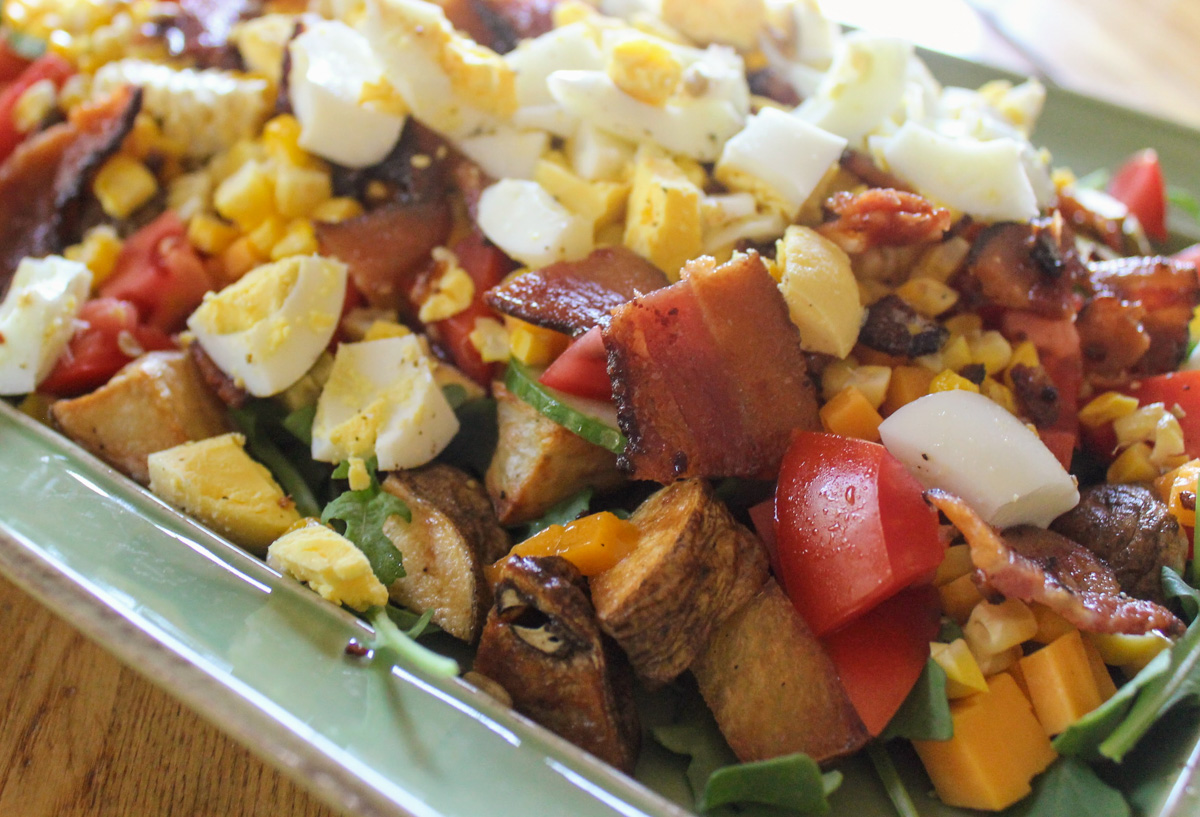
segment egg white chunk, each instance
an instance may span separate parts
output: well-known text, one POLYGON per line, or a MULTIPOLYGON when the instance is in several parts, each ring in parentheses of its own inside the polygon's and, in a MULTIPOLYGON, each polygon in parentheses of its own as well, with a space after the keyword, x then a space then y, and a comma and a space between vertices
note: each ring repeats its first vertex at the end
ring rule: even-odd
POLYGON ((504 59, 514 71, 518 109, 514 115, 513 122, 517 127, 542 129, 561 137, 569 137, 578 124, 578 119, 563 109, 554 99, 547 86, 547 79, 553 72, 561 70, 580 70, 603 71, 604 58, 588 26, 583 23, 573 23, 552 30, 538 37, 522 41, 515 50, 505 55, 504 59))
POLYGON ((501 127, 495 131, 458 140, 455 145, 469 158, 480 166, 486 174, 494 178, 532 179, 537 161, 549 147, 549 137, 547 133, 535 130, 522 131, 507 127, 501 127))
POLYGON ((925 395, 891 414, 879 428, 883 443, 926 488, 939 487, 962 498, 990 524, 1003 528, 1022 523, 1045 527, 1080 501, 1076 482, 1039 438, 1012 414, 985 396, 962 389, 925 395))
POLYGON ((1025 144, 1008 137, 983 141, 967 138, 952 138, 910 120, 882 144, 882 153, 891 172, 914 185, 920 192, 936 201, 985 221, 1028 220, 1038 215, 1038 198, 1027 174, 1025 144))
POLYGON ((567 155, 573 171, 580 177, 590 181, 612 181, 621 179, 626 168, 633 163, 635 148, 631 143, 610 134, 588 123, 581 123, 567 144, 567 155))
POLYGON ((749 119, 744 129, 726 143, 716 168, 715 176, 729 187, 759 194, 765 205, 778 211, 790 220, 796 218, 801 206, 845 148, 847 140, 776 108, 768 107, 749 119))
POLYGON ((378 82, 383 76, 383 68, 374 57, 365 38, 346 24, 336 21, 322 21, 311 25, 289 44, 291 64, 289 91, 294 112, 301 126, 299 145, 306 150, 331 161, 350 167, 363 167, 375 164, 384 159, 398 141, 405 122, 404 116, 378 110, 358 104, 365 84, 378 82))
POLYGON ((314 256, 296 256, 258 267, 218 293, 210 293, 189 318, 188 326, 201 346, 217 366, 255 397, 275 395, 295 383, 310 369, 330 341, 336 329, 346 291, 347 267, 336 259, 314 256))
POLYGON ((796 115, 818 127, 846 138, 850 143, 857 144, 897 110, 907 87, 909 64, 913 54, 912 44, 906 40, 861 32, 848 35, 839 43, 832 65, 822 79, 815 94, 804 101, 796 110, 796 115))
POLYGON ((74 322, 91 289, 92 274, 84 264, 55 255, 42 259, 26 258, 20 262, 0 309, 0 395, 18 395, 30 393, 47 376, 73 336, 74 322))
POLYGON ((566 209, 537 182, 513 179, 505 179, 483 190, 478 207, 478 224, 484 235, 510 256, 529 268, 536 269, 558 261, 581 259, 593 249, 593 233, 591 223, 586 219, 566 209))
POLYGON ((320 396, 312 430, 312 458, 333 464, 351 457, 376 456, 381 470, 417 467, 430 461, 447 446, 459 429, 459 423, 434 375, 434 365, 415 335, 339 345, 329 377, 320 396))

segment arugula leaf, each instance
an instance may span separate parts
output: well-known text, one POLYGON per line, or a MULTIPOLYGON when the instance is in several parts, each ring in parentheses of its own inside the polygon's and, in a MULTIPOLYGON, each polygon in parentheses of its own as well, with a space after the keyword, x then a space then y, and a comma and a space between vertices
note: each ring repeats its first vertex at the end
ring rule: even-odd
POLYGON ((1175 599, 1183 610, 1184 618, 1191 624, 1200 612, 1200 591, 1188 584, 1180 575, 1170 568, 1163 566, 1161 579, 1164 594, 1168 600, 1175 599))
MULTIPOLYGON (((376 477, 377 463, 373 457, 366 465, 371 481, 367 488, 360 490, 347 490, 327 505, 321 515, 321 522, 328 523, 333 520, 339 520, 345 524, 344 536, 351 541, 366 555, 377 578, 385 585, 390 585, 397 579, 405 576, 400 552, 383 531, 383 525, 391 516, 398 515, 406 522, 411 522, 411 512, 405 503, 397 497, 382 490, 376 477)), ((334 472, 334 478, 346 478, 349 470, 349 461, 343 461, 334 472)))
POLYGON ((709 777, 698 806, 701 811, 732 803, 760 803, 812 814, 826 814, 829 810, 828 798, 842 783, 842 774, 837 771, 822 773, 817 763, 805 754, 797 753, 766 760, 727 766, 718 769, 709 777))
POLYGON ((542 517, 527 523, 523 532, 523 538, 529 538, 554 525, 565 525, 576 520, 588 512, 593 493, 592 488, 586 488, 550 507, 542 517))
MULTIPOLYGON (((1079 757, 1088 760, 1108 759, 1119 763, 1161 716, 1175 705, 1185 700, 1200 698, 1200 620, 1196 620, 1171 648, 1160 653, 1110 699, 1069 727, 1054 740, 1054 747, 1060 754, 1079 757)), ((1164 584, 1184 606, 1195 602, 1194 591, 1181 589, 1173 578, 1170 585, 1164 584)))
POLYGON ((1017 811, 1023 817, 1060 817, 1065 814, 1086 814, 1090 817, 1130 817, 1131 809, 1122 794, 1102 781, 1091 767, 1078 759, 1067 757, 1059 760, 1035 781, 1034 792, 1017 811))
POLYGON ((419 615, 407 609, 388 604, 385 608, 390 619, 411 638, 418 639, 421 635, 441 632, 441 628, 431 622, 433 610, 431 609, 419 615))
POLYGON ((230 413, 239 429, 246 438, 246 447, 253 458, 267 467, 286 494, 290 496, 301 516, 315 516, 319 513, 320 507, 310 485, 296 465, 283 452, 271 437, 268 430, 269 420, 266 415, 270 408, 262 403, 251 403, 240 409, 233 409, 230 413))
POLYGON ((867 745, 867 753, 899 817, 919 817, 919 813, 914 803, 909 795, 886 747, 882 742, 874 741, 867 745))
POLYGON ((312 428, 316 411, 316 404, 304 406, 286 415, 280 424, 300 442, 309 447, 312 445, 312 428))
POLYGON ((1194 220, 1200 222, 1200 202, 1190 191, 1174 186, 1168 186, 1166 192, 1167 201, 1173 207, 1181 211, 1194 220))
POLYGON ((915 740, 949 740, 953 735, 953 725, 946 690, 947 677, 944 669, 931 658, 927 662, 915 685, 880 737, 884 740, 899 737, 915 740))
POLYGON ((417 643, 412 635, 401 630, 393 621, 384 607, 375 607, 368 611, 367 616, 375 631, 375 639, 374 648, 377 654, 384 649, 389 648, 420 670, 431 676, 447 678, 457 676, 461 669, 454 659, 439 654, 417 643))
MULTIPOLYGON (((487 397, 464 401, 454 407, 460 427, 459 431, 439 456, 439 460, 482 476, 486 473, 498 441, 497 406, 495 399, 487 397)), ((461 390, 465 399, 465 388, 456 384, 452 384, 444 388, 444 393, 448 393, 453 389, 461 390)))

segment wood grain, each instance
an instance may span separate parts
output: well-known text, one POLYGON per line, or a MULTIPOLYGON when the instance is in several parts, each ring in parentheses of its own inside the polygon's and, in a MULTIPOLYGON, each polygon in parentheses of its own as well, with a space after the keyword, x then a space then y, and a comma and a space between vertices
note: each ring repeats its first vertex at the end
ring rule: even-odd
POLYGON ((337 817, 335 813, 132 670, 125 667, 6 580, 0 578, 0 632, 5 633, 3 665, 0 669, 0 814, 4 817, 119 817, 169 815, 192 817, 258 817, 268 815, 299 817, 337 817))

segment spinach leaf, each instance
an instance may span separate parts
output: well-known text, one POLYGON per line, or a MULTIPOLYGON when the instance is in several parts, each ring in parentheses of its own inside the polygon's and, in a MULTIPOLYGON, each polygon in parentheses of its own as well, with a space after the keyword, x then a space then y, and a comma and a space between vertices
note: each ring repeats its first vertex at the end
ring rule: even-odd
POLYGON ((462 401, 456 405, 451 399, 460 427, 459 431, 439 456, 438 460, 481 476, 485 475, 498 441, 497 408, 496 400, 489 398, 465 399, 465 388, 456 384, 451 384, 442 390, 448 395, 455 389, 461 392, 462 401))
POLYGON ((842 783, 842 773, 835 771, 822 773, 817 763, 805 754, 796 753, 767 760, 727 766, 718 769, 709 777, 698 806, 698 810, 705 811, 729 803, 759 803, 793 810, 808 814, 826 814, 829 810, 828 798, 842 783))
POLYGON ((1078 759, 1067 757, 1059 760, 1035 781, 1033 794, 1014 811, 1022 817, 1059 817, 1065 814, 1086 814, 1090 817, 1130 817, 1131 809, 1120 792, 1104 783, 1090 766, 1078 759))
POLYGON ((875 741, 867 745, 867 753, 899 817, 919 817, 919 813, 914 803, 909 795, 886 747, 882 742, 875 741))
MULTIPOLYGON (((376 576, 385 586, 405 575, 399 551, 383 531, 383 525, 392 515, 398 515, 407 522, 411 522, 411 513, 406 504, 397 497, 382 490, 376 477, 377 464, 373 457, 367 465, 371 485, 361 490, 347 490, 327 505, 321 515, 321 521, 327 523, 335 519, 344 523, 344 536, 355 544, 367 557, 376 576)), ((334 473, 334 478, 345 478, 349 473, 349 461, 340 464, 334 473)))
POLYGON ((953 735, 953 725, 946 690, 947 675, 942 668, 930 657, 921 673, 916 684, 880 737, 885 740, 898 737, 914 740, 949 740, 953 735))
POLYGON ((1180 575, 1170 568, 1164 567, 1162 571, 1162 584, 1164 594, 1168 600, 1172 599, 1176 600, 1182 609, 1185 619, 1190 623, 1194 622, 1200 612, 1200 591, 1188 584, 1180 575))
POLYGON ((535 535, 554 525, 566 525, 587 514, 594 491, 590 488, 586 488, 550 507, 543 516, 528 523, 521 532, 521 538, 526 539, 535 535))

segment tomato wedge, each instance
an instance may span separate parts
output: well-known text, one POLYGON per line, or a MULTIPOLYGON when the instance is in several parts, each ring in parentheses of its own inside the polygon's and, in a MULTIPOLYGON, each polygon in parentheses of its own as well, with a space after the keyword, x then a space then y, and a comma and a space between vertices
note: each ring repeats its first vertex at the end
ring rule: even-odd
POLYGON ((1156 241, 1165 241, 1168 237, 1166 222, 1166 188, 1159 159, 1154 149, 1146 149, 1135 154, 1123 163, 1109 182, 1107 192, 1126 206, 1138 219, 1148 237, 1156 241))
POLYGON ((776 537, 783 582, 793 603, 818 637, 832 632, 903 589, 923 581, 935 571, 945 552, 937 533, 937 514, 923 499, 921 486, 882 445, 831 434, 797 432, 783 460, 776 496, 776 537))
POLYGON ((607 401, 612 399, 612 385, 607 369, 607 355, 602 339, 601 328, 597 326, 580 336, 545 370, 539 380, 542 384, 560 391, 593 399, 607 401))
POLYGON ((879 735, 894 716, 917 681, 930 655, 929 643, 936 639, 940 624, 940 599, 934 586, 927 585, 902 591, 823 639, 823 645, 834 664, 846 693, 871 736, 879 735))

